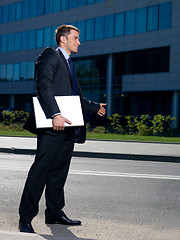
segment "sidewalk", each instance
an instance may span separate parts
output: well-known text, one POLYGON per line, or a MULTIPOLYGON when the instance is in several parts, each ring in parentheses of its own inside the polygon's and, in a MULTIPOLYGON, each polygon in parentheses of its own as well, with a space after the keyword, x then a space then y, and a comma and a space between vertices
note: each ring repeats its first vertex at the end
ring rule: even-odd
MULTIPOLYGON (((150 161, 161 161, 176 162, 180 162, 180 144, 176 143, 177 144, 171 143, 158 143, 136 142, 109 141, 99 140, 87 140, 85 144, 75 144, 75 147, 73 156, 82 157, 106 158, 113 159, 124 159, 150 161)), ((35 154, 36 150, 36 138, 32 137, 14 137, 0 136, 0 152, 20 154, 35 154)))

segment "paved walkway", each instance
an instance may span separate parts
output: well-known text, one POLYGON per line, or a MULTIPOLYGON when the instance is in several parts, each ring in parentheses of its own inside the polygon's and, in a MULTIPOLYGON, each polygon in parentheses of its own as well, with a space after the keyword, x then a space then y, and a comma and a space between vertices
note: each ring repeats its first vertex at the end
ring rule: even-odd
MULTIPOLYGON (((164 143, 156 143, 134 142, 110 141, 91 140, 87 140, 85 144, 75 144, 74 156, 85 157, 97 157, 104 158, 127 159, 140 160, 171 161, 180 162, 180 144, 164 143)), ((4 152, 22 154, 35 154, 36 148, 36 138, 32 137, 10 137, 0 136, 0 152, 4 152)))

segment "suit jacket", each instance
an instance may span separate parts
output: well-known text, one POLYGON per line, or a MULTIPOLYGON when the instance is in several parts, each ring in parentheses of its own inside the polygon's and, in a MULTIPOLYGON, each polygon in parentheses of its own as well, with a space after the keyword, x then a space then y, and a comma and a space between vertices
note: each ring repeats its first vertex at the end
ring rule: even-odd
MULTIPOLYGON (((40 102, 43 109, 47 118, 51 118, 54 114, 60 112, 59 108, 54 97, 55 96, 69 96, 73 94, 71 75, 69 67, 65 58, 61 51, 59 49, 55 49, 48 47, 40 54, 37 60, 36 65, 37 94, 39 97, 40 102)), ((36 133, 34 134, 42 133, 56 135, 58 132, 50 128, 36 129, 35 124, 34 111, 32 111, 28 119, 25 124, 24 128, 31 132, 36 133)), ((78 81, 77 83, 78 85, 80 98, 83 111, 85 110, 97 113, 99 109, 100 104, 90 101, 84 98, 80 87, 78 81)), ((85 126, 83 127, 77 127, 75 131, 77 135, 75 141, 81 143, 85 141, 86 136, 85 126)))

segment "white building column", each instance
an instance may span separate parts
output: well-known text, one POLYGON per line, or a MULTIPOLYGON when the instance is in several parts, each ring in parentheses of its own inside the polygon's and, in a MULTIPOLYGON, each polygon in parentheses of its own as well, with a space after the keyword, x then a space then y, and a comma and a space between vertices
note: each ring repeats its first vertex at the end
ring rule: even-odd
POLYGON ((172 126, 173 128, 177 128, 178 126, 179 110, 179 98, 180 92, 178 91, 174 91, 172 97, 172 106, 171 110, 172 108, 171 115, 173 117, 175 117, 175 121, 173 121, 172 126))
POLYGON ((107 115, 111 116, 112 108, 112 68, 113 56, 111 55, 109 55, 107 61, 107 77, 106 88, 107 104, 107 115))

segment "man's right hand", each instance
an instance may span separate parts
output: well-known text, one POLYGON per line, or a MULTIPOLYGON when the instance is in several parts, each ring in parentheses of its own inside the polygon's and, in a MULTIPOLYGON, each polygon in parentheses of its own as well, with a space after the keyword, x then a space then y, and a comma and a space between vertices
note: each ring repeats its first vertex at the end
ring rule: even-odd
POLYGON ((63 115, 57 114, 59 115, 54 116, 52 120, 53 126, 53 130, 59 131, 64 130, 64 126, 65 122, 71 125, 72 123, 67 119, 62 116, 63 115))

